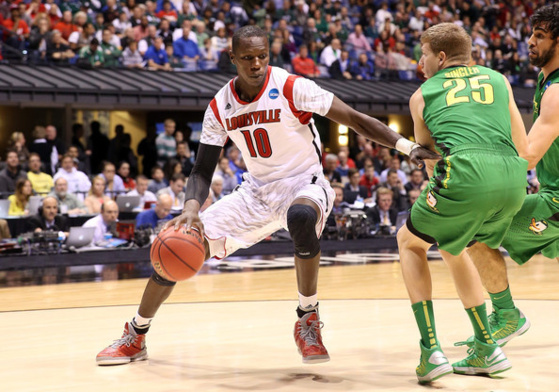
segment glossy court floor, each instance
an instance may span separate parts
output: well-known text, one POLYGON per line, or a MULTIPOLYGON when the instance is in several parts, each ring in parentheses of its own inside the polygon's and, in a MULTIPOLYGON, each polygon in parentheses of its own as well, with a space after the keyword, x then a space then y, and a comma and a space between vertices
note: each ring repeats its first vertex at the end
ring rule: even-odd
MULTIPOLYGON (((559 391, 559 334, 559 263, 539 256, 523 267, 508 262, 511 287, 517 304, 531 320, 533 326, 525 335, 510 342, 504 349, 514 368, 496 378, 449 375, 427 386, 418 386, 414 371, 419 359, 418 333, 407 296, 395 252, 388 250, 384 253, 334 254, 323 256, 319 292, 324 341, 331 355, 331 362, 317 365, 303 365, 293 342, 292 329, 295 321, 296 289, 291 257, 231 258, 220 262, 212 260, 197 277, 177 285, 169 301, 163 306, 155 319, 147 340, 149 360, 124 366, 98 367, 95 363, 95 354, 120 336, 124 322, 134 316, 146 279, 116 279, 149 274, 149 265, 125 266, 110 265, 49 271, 0 272, 0 350, 0 391, 287 391, 424 391, 429 389, 447 391, 559 391), (67 281, 71 283, 43 284, 54 281, 67 281)), ((454 347, 452 343, 469 337, 471 328, 443 262, 433 252, 430 263, 433 279, 437 328, 443 348, 451 361, 461 360, 466 354, 464 347, 454 347)))

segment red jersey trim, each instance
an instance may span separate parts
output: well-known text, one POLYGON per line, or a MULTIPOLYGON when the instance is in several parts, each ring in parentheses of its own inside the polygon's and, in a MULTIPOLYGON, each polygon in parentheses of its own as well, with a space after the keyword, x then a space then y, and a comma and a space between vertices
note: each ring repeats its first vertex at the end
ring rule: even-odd
POLYGON ((283 93, 287 100, 288 100, 289 106, 293 114, 297 117, 301 124, 305 125, 309 124, 309 123, 312 118, 312 112, 307 112, 301 111, 296 108, 293 101, 293 95, 294 83, 296 79, 302 76, 290 75, 287 80, 284 86, 283 93))
POLYGON ((266 78, 263 86, 259 93, 252 102, 246 102, 240 99, 235 89, 235 85, 234 83, 237 78, 238 77, 236 77, 230 81, 230 88, 234 97, 239 104, 245 105, 258 101, 266 90, 269 80, 271 74, 272 68, 273 67, 269 66, 268 67, 266 78))
POLYGON ((215 98, 210 102, 210 106, 215 116, 224 129, 225 129, 224 125, 223 124, 217 107, 217 103, 215 98))

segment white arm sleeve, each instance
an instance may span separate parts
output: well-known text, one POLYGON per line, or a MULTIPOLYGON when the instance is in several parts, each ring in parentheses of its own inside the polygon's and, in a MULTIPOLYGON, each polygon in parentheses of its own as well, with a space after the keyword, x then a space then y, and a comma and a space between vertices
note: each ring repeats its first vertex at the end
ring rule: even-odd
POLYGON ((315 82, 303 77, 295 79, 293 93, 293 103, 298 110, 315 113, 324 116, 327 114, 331 107, 334 98, 334 94, 319 87, 315 82))

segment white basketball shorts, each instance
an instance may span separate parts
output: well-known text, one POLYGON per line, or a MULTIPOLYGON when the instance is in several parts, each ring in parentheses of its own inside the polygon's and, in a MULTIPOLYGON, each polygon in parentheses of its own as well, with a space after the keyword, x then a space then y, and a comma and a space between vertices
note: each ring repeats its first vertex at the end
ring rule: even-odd
POLYGON ((314 174, 306 174, 281 180, 268 184, 257 186, 249 174, 245 174, 244 182, 234 191, 212 205, 199 215, 204 225, 205 235, 208 242, 211 256, 220 259, 230 255, 240 248, 247 248, 257 243, 282 228, 287 229, 287 210, 296 198, 306 198, 312 200, 319 206, 321 213, 316 225, 316 233, 319 238, 332 208, 335 193, 321 172, 314 174))

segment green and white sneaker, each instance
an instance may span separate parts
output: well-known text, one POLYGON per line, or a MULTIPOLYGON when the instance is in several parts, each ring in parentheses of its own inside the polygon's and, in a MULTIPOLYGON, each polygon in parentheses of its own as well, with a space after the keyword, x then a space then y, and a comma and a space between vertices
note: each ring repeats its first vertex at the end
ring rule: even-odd
POLYGON ((486 344, 475 338, 473 346, 468 349, 468 354, 470 354, 467 358, 452 365, 455 373, 470 375, 481 374, 492 375, 500 373, 510 369, 512 367, 501 348, 496 344, 486 344))
MULTIPOLYGON (((488 317, 489 324, 493 339, 501 347, 505 346, 510 340, 527 332, 531 325, 529 319, 518 308, 510 309, 501 309, 494 307, 493 312, 488 317)), ((465 341, 455 343, 455 346, 467 345, 468 347, 472 347, 474 340, 474 336, 472 336, 465 341)))
POLYGON ((431 382, 445 375, 452 373, 453 369, 448 360, 442 351, 439 345, 436 346, 430 349, 425 348, 420 339, 420 347, 421 351, 420 362, 416 369, 416 374, 420 383, 426 383, 431 382))

